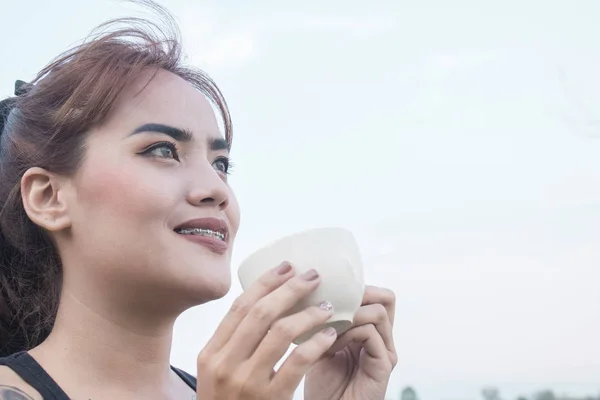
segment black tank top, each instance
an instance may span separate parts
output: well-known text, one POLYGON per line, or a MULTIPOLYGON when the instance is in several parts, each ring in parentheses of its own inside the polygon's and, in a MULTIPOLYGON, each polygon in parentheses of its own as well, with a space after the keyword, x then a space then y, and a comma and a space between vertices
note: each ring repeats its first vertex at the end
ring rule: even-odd
MULTIPOLYGON (((41 366, 38 362, 26 352, 19 352, 8 357, 0 358, 0 365, 4 365, 10 368, 26 382, 39 392, 44 400, 70 400, 66 394, 41 366)), ((197 382, 195 377, 177 368, 171 366, 171 368, 183 381, 195 391, 197 382)))

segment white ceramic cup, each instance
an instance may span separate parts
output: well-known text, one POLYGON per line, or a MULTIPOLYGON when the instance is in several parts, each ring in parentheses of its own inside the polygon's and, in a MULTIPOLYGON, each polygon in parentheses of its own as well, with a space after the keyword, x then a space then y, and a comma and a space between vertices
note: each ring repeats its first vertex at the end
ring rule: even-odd
POLYGON ((314 268, 321 275, 321 282, 318 288, 302 300, 283 316, 294 314, 310 306, 317 306, 326 301, 330 302, 334 309, 334 313, 327 323, 319 326, 303 334, 293 342, 299 344, 307 340, 317 332, 330 326, 335 328, 339 335, 349 329, 353 322, 354 315, 361 305, 364 291, 363 265, 356 240, 350 231, 340 228, 318 228, 284 237, 257 251, 243 261, 238 270, 238 276, 243 289, 247 289, 260 277, 269 270, 286 261, 293 265, 298 275, 314 268))

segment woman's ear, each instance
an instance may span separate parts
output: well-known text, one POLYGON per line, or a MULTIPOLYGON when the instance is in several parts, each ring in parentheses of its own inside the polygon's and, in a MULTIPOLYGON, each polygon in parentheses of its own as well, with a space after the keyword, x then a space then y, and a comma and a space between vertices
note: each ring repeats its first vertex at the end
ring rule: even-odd
POLYGON ((33 167, 26 171, 21 180, 21 195, 25 211, 30 219, 39 226, 50 232, 57 232, 68 228, 72 225, 66 200, 66 195, 65 191, 68 185, 65 179, 51 173, 43 168, 33 167))

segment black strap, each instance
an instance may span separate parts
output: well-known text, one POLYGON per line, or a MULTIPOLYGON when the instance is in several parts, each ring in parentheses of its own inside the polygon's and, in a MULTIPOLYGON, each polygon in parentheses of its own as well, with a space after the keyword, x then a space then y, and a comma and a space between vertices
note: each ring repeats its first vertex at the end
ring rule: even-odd
POLYGON ((196 391, 197 385, 197 378, 184 371, 172 366, 172 370, 189 386, 195 391, 196 391))
POLYGON ((66 394, 36 361, 26 352, 20 352, 5 358, 0 358, 0 365, 5 365, 10 368, 26 382, 38 391, 44 400, 70 400, 66 394))
MULTIPOLYGON (((0 358, 0 365, 5 365, 10 368, 26 382, 40 393, 44 400, 70 400, 68 396, 48 374, 38 362, 25 351, 4 358, 0 358)), ((191 388, 195 391, 197 382, 196 378, 186 372, 172 366, 171 369, 191 388)))

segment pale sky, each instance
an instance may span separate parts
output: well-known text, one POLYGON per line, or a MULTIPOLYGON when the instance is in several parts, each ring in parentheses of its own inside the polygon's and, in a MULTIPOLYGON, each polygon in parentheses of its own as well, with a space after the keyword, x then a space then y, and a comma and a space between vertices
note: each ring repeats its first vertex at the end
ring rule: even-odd
MULTIPOLYGON (((426 0, 398 1, 320 1, 162 0, 179 19, 189 60, 204 69, 218 82, 230 105, 235 126, 233 156, 236 165, 231 182, 241 202, 243 219, 233 263, 234 285, 226 299, 185 312, 176 326, 172 363, 195 374, 195 359, 235 296, 242 292, 234 274, 239 262, 256 248, 284 234, 318 226, 339 225, 355 231, 364 256, 367 283, 391 287, 398 295, 396 339, 401 359, 390 384, 389 396, 395 398, 404 385, 414 385, 423 400, 475 400, 484 385, 497 385, 508 399, 547 387, 574 394, 600 394, 600 293, 597 288, 600 277, 600 27, 600 2, 593 0, 515 0, 499 2, 426 0)), ((49 61, 106 19, 127 14, 132 9, 108 0, 3 1, 0 16, 1 51, 0 96, 10 95, 16 79, 28 80, 49 61)))

